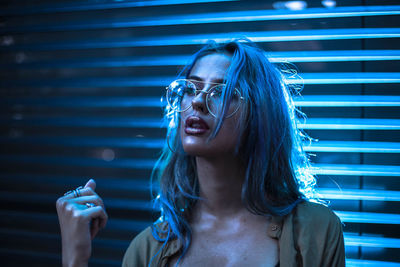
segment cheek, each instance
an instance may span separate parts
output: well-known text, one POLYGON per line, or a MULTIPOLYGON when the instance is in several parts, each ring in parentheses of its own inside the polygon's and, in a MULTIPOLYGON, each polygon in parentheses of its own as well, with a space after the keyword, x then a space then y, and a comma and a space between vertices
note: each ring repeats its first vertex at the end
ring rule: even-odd
POLYGON ((235 120, 229 120, 225 121, 221 128, 216 137, 213 141, 218 142, 218 144, 221 150, 228 152, 232 152, 235 150, 237 143, 239 133, 236 125, 234 121, 235 120))

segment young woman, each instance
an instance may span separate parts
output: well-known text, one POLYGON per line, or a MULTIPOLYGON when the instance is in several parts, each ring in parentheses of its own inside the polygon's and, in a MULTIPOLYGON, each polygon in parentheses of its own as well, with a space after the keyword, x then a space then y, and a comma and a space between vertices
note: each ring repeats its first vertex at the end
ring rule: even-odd
MULTIPOLYGON (((313 203, 315 178, 309 173, 309 162, 301 146, 301 134, 296 125, 297 120, 289 90, 282 75, 266 58, 263 51, 249 41, 238 40, 224 44, 209 43, 195 55, 192 63, 184 72, 184 76, 171 83, 167 88, 167 103, 165 115, 168 123, 167 143, 153 173, 159 182, 159 191, 155 201, 161 212, 160 219, 137 236, 126 251, 122 266, 307 266, 345 266, 345 259, 342 229, 340 220, 330 209, 321 204, 313 203)), ((62 235, 64 263, 76 262, 86 265, 90 256, 91 240, 100 228, 104 227, 107 219, 101 199, 94 192, 94 181, 90 180, 84 189, 78 189, 59 199, 57 205, 62 235)))

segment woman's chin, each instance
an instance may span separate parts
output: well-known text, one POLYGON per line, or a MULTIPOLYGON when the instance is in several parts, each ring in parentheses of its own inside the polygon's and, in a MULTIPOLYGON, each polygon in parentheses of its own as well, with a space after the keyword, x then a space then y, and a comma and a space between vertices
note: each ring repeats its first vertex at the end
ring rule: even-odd
POLYGON ((206 156, 212 153, 211 152, 204 144, 197 144, 193 143, 187 144, 184 143, 183 145, 183 149, 185 152, 186 153, 192 156, 206 156))

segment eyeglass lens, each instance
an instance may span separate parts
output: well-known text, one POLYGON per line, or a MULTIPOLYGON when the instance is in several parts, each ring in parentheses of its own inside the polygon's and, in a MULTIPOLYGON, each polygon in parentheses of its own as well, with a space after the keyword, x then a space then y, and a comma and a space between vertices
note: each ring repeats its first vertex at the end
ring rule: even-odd
MULTIPOLYGON (((204 84, 199 82, 181 79, 173 82, 168 86, 167 95, 167 100, 173 109, 179 112, 182 112, 188 109, 192 104, 193 98, 200 93, 205 91, 201 91, 204 84)), ((215 116, 220 113, 223 106, 223 92, 225 89, 225 84, 221 84, 211 87, 206 93, 206 105, 210 113, 215 116)), ((240 101, 240 93, 236 88, 233 97, 231 100, 229 108, 226 114, 227 117, 231 116, 239 109, 240 101)))

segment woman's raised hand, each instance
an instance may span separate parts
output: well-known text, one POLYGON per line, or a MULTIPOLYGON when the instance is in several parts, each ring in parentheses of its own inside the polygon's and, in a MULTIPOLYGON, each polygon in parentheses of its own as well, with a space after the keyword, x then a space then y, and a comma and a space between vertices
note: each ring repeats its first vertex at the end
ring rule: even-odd
POLYGON ((91 242, 100 230, 106 226, 108 218, 102 199, 95 193, 96 182, 91 178, 83 188, 79 188, 67 193, 62 197, 57 200, 56 205, 61 231, 62 243, 62 258, 63 266, 87 266, 92 252, 92 247, 91 242))

